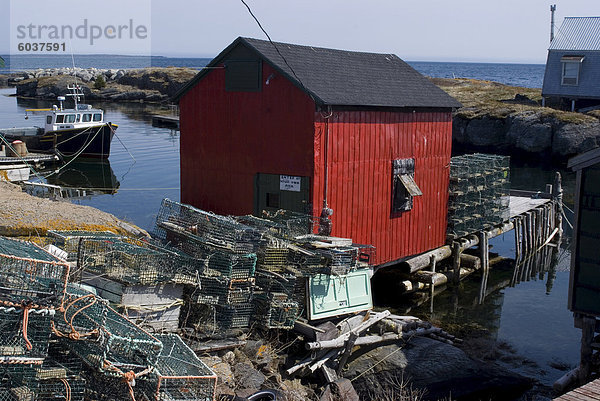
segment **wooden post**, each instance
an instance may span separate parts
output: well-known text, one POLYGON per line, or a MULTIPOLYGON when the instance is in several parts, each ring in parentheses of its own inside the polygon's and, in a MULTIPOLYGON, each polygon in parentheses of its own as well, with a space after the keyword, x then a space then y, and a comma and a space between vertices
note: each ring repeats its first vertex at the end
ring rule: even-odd
POLYGON ((596 320, 594 317, 584 316, 581 319, 582 338, 581 341, 581 353, 579 382, 582 384, 586 383, 588 378, 591 374, 593 349, 592 344, 595 332, 596 320))
POLYGON ((559 229, 558 237, 557 238, 557 242, 561 242, 563 230, 562 220, 563 210, 563 197, 562 180, 560 172, 555 172, 555 179, 553 189, 552 197, 555 203, 555 217, 556 225, 559 229))
POLYGON ((341 375, 354 346, 354 344, 359 336, 358 332, 352 331, 349 336, 347 340, 344 352, 341 357, 338 365, 337 372, 336 372, 338 376, 341 375))
POLYGON ((461 252, 460 247, 460 243, 458 242, 453 242, 452 247, 453 260, 454 280, 454 284, 458 284, 460 280, 460 256, 461 252))
POLYGON ((489 239, 485 231, 481 231, 477 233, 479 241, 479 249, 482 271, 482 277, 480 289, 479 304, 482 304, 484 300, 487 286, 487 280, 489 272, 489 239))
POLYGON ((514 227, 515 243, 515 263, 518 263, 520 259, 522 251, 521 248, 521 232, 520 234, 521 226, 521 220, 518 216, 514 218, 514 223, 515 229, 514 227))
MULTIPOLYGON (((432 279, 430 285, 430 313, 433 313, 434 307, 434 300, 435 286, 435 282, 432 277, 432 279)), ((434 255, 430 255, 430 262, 431 270, 432 274, 434 274, 436 270, 436 259, 434 255)))

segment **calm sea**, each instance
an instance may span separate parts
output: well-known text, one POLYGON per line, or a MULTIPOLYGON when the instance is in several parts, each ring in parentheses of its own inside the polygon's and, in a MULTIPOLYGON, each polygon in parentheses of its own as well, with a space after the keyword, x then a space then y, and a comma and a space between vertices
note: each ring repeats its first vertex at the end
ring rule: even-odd
MULTIPOLYGON (((74 55, 72 60, 70 55, 24 55, 20 56, 3 56, 7 62, 5 70, 10 71, 33 70, 39 68, 49 68, 70 67, 74 64, 81 68, 138 68, 151 66, 160 67, 175 66, 197 68, 205 66, 211 59, 205 58, 188 58, 125 56, 74 55)), ((509 85, 541 89, 544 71, 544 64, 478 63, 434 62, 408 61, 411 66, 426 76, 442 78, 470 78, 495 81, 509 85)))
MULTIPOLYGON (((515 361, 527 368, 516 370, 548 386, 578 361, 580 332, 573 328, 573 318, 567 307, 569 251, 566 247, 561 250, 558 267, 550 279, 548 274, 513 287, 499 288, 481 304, 472 300, 469 293, 478 289, 477 278, 467 280, 456 292, 452 291, 434 302, 434 313, 426 306, 413 311, 441 322, 450 320, 452 324, 462 324, 466 330, 482 328, 495 341, 508 344, 515 354, 515 361), (458 298, 447 300, 448 294, 458 298)), ((163 128, 151 127, 151 117, 161 106, 136 103, 96 103, 106 111, 106 119, 119 125, 108 163, 80 160, 46 179, 48 183, 88 189, 86 196, 73 198, 72 202, 93 206, 130 221, 147 230, 151 230, 162 199, 166 197, 179 201, 179 132, 163 128)), ((411 62, 412 66, 425 75, 436 77, 462 77, 491 80, 507 84, 540 88, 544 71, 544 65, 460 63, 411 62)), ((50 102, 23 100, 7 96, 14 93, 14 89, 1 89, 0 94, 0 127, 23 126, 35 122, 23 119, 26 108, 51 106, 50 102)), ((544 189, 544 184, 552 182, 553 171, 536 166, 525 166, 514 163, 511 167, 512 187, 524 189, 544 189)), ((148 65, 148 59, 132 57, 75 56, 75 64, 79 67, 117 68, 134 68, 148 65)), ((70 57, 36 57, 18 61, 29 69, 71 66, 70 57)), ((150 64, 156 66, 185 66, 199 68, 207 63, 209 59, 152 57, 150 64)), ((509 233, 492 241, 493 250, 507 257, 514 255, 514 237, 509 233)), ((562 180, 566 187, 566 198, 572 197, 573 185, 572 176, 567 176, 562 180)), ((499 269, 492 269, 492 275, 507 273, 499 269)), ((490 277, 490 284, 503 280, 490 277)))

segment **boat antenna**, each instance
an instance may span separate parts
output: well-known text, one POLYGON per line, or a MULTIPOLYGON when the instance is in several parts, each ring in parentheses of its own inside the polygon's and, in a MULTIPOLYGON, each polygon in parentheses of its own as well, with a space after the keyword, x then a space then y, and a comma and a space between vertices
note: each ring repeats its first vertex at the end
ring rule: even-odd
POLYGON ((79 97, 78 88, 80 87, 77 81, 76 69, 75 65, 73 48, 72 46, 72 42, 69 37, 69 44, 72 62, 73 74, 75 82, 75 86, 73 86, 77 89, 73 89, 74 92, 74 96, 73 96, 75 104, 75 108, 76 110, 78 106, 79 97))

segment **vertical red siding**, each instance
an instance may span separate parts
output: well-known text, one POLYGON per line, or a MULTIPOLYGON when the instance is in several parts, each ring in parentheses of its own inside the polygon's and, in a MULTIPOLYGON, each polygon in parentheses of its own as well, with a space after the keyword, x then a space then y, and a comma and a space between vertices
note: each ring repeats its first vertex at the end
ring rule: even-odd
POLYGON ((314 213, 318 214, 322 205, 325 167, 325 137, 329 137, 327 161, 328 179, 328 204, 334 210, 332 235, 352 238, 355 242, 375 245, 377 249, 376 263, 381 264, 443 245, 445 241, 451 135, 451 112, 398 112, 342 111, 333 113, 326 124, 325 117, 320 113, 315 113, 315 169, 313 199, 314 213), (399 214, 391 214, 392 160, 398 158, 415 158, 415 179, 424 196, 415 197, 412 211, 399 214), (330 131, 326 135, 327 124, 330 131))
POLYGON ((258 92, 225 92, 225 69, 216 69, 210 72, 180 99, 181 151, 181 202, 223 214, 248 214, 254 212, 254 176, 259 172, 313 177, 314 130, 313 119, 315 107, 313 101, 304 93, 278 74, 268 65, 263 62, 262 77, 262 90, 258 92), (272 73, 275 74, 266 86, 265 82, 272 73))

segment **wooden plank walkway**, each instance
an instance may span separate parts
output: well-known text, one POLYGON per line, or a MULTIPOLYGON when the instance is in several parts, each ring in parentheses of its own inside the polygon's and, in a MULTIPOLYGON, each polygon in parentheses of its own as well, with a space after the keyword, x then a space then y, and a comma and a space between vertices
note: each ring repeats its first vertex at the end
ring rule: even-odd
POLYGON ((179 129, 180 124, 179 121, 179 117, 175 116, 153 115, 152 118, 152 122, 153 126, 165 127, 170 128, 179 129))
POLYGON ((585 385, 575 389, 559 397, 553 400, 566 401, 600 401, 600 379, 597 379, 585 385))
POLYGON ((550 200, 541 198, 535 199, 530 198, 530 197, 510 196, 509 211, 510 218, 512 218, 522 214, 544 204, 550 202, 550 200))

